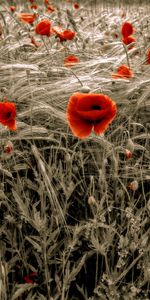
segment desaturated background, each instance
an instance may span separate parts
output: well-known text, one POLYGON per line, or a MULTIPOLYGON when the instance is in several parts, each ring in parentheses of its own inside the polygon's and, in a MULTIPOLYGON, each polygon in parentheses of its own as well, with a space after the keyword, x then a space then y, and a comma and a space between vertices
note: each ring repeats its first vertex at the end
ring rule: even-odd
POLYGON ((112 300, 149 299, 150 264, 149 233, 150 199, 150 67, 147 63, 147 53, 150 46, 150 6, 148 1, 79 1, 80 9, 76 11, 70 2, 53 0, 52 5, 58 9, 51 14, 47 14, 42 1, 38 1, 40 18, 48 18, 55 26, 59 23, 77 32, 76 40, 61 44, 53 35, 49 38, 35 35, 34 27, 19 21, 17 13, 30 12, 27 1, 1 1, 0 12, 1 35, 0 40, 0 93, 1 101, 6 98, 17 105, 17 129, 14 133, 1 125, 0 132, 0 236, 0 300, 7 300, 46 300, 83 300, 112 300), (82 91, 84 85, 93 93, 104 93, 116 102, 118 110, 117 117, 104 134, 97 136, 93 133, 86 139, 81 140, 73 136, 66 120, 66 107, 71 94, 82 91), (127 20, 132 23, 135 29, 136 44, 130 51, 123 47, 120 34, 121 25, 127 20), (134 78, 112 80, 112 75, 120 65, 127 64, 127 58, 134 73, 134 78), (71 53, 80 58, 80 63, 71 68, 64 67, 64 58, 71 53), (13 150, 9 155, 3 150, 9 141, 13 144, 13 150), (15 14, 10 13, 9 6, 18 4, 15 14), (41 46, 35 47, 31 42, 32 35, 41 46), (127 150, 131 152, 131 158, 126 157, 127 150), (114 38, 114 32, 118 32, 118 38, 114 38))

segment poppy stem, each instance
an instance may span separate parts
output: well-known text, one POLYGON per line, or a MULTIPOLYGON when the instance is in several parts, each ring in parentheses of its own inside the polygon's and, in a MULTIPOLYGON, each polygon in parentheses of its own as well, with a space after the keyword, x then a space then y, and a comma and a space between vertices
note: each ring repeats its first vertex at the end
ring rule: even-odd
POLYGON ((31 97, 30 112, 30 121, 31 135, 33 139, 33 135, 32 126, 33 125, 32 118, 33 104, 33 94, 30 81, 29 74, 31 74, 27 71, 26 70, 27 79, 30 91, 31 97))
POLYGON ((70 70, 72 73, 76 78, 78 80, 82 87, 84 86, 80 79, 78 77, 71 68, 70 70))
POLYGON ((50 55, 50 53, 46 43, 43 36, 42 35, 42 40, 46 49, 48 55, 50 55))
POLYGON ((127 50, 127 48, 124 44, 123 42, 123 46, 125 51, 127 62, 127 64, 130 70, 130 65, 129 58, 127 50))

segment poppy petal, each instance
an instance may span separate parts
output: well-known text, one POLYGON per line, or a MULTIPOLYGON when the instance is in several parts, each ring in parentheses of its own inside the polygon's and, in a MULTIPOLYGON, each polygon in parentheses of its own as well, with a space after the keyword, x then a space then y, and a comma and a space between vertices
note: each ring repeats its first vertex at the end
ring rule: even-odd
POLYGON ((80 138, 88 137, 92 129, 93 125, 88 123, 79 116, 75 110, 74 107, 75 106, 78 99, 76 96, 76 94, 72 95, 68 104, 67 110, 67 114, 66 114, 69 125, 74 135, 80 138))
POLYGON ((8 123, 6 124, 7 126, 10 130, 14 130, 15 131, 17 127, 16 124, 16 120, 14 119, 11 120, 6 122, 8 123))
POLYGON ((121 32, 121 33, 123 37, 127 37, 131 35, 132 35, 132 34, 134 30, 132 24, 128 22, 126 22, 122 25, 121 32))
POLYGON ((84 138, 88 137, 90 135, 93 125, 91 124, 86 123, 86 122, 79 119, 77 120, 76 121, 74 120, 75 121, 71 120, 70 123, 70 127, 74 135, 75 136, 81 138, 81 139, 84 138))
POLYGON ((93 121, 93 122, 98 120, 106 116, 107 115, 107 111, 106 109, 104 110, 98 110, 82 111, 78 111, 77 109, 77 112, 83 119, 93 121))
POLYGON ((129 78, 133 77, 133 72, 128 66, 124 65, 120 66, 119 66, 117 70, 117 73, 114 73, 112 74, 112 78, 129 78))
POLYGON ((45 35, 49 37, 51 33, 51 22, 47 19, 45 19, 43 20, 36 24, 38 25, 35 26, 35 30, 36 34, 43 35, 45 35))
POLYGON ((76 105, 76 110, 79 111, 89 111, 93 108, 92 107, 98 106, 102 109, 107 109, 107 105, 108 106, 110 105, 112 101, 107 95, 99 94, 88 94, 76 93, 71 97, 75 97, 77 98, 76 105))
POLYGON ((116 106, 114 106, 113 110, 112 108, 112 113, 108 118, 104 119, 98 123, 94 125, 94 131, 96 134, 100 134, 104 132, 108 127, 111 122, 112 122, 116 115, 117 109, 116 111, 116 106))
POLYGON ((21 21, 29 24, 32 24, 35 20, 37 16, 36 14, 26 13, 19 13, 18 16, 21 21))
MULTIPOLYGON (((126 45, 130 45, 131 43, 135 43, 136 41, 136 39, 132 36, 126 36, 128 37, 123 37, 122 42, 126 45)), ((133 45, 128 48, 131 49, 135 46, 133 45)))

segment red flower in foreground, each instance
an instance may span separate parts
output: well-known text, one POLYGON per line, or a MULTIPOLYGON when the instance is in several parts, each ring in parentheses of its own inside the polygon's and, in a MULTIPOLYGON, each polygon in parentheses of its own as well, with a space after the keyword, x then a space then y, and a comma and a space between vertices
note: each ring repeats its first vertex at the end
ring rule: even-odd
POLYGON ((6 126, 11 130, 16 130, 16 119, 15 121, 16 115, 16 107, 14 103, 9 102, 5 101, 7 102, 0 102, 0 123, 5 126, 6 126))
POLYGON ((116 115, 117 109, 115 102, 112 101, 107 95, 101 94, 90 94, 78 93, 74 93, 70 98, 68 103, 66 115, 69 125, 73 133, 76 137, 83 138, 88 137, 94 127, 94 131, 96 134, 100 134, 104 132, 108 127, 111 122, 112 122, 116 115))
POLYGON ((131 23, 127 22, 126 22, 122 25, 121 32, 122 36, 124 37, 128 37, 128 36, 132 35, 132 34, 134 31, 134 29, 131 23))
POLYGON ((41 21, 35 26, 35 30, 36 34, 45 35, 49 37, 51 33, 50 31, 51 27, 51 22, 47 19, 45 19, 41 21))
MULTIPOLYGON (((136 42, 136 39, 132 36, 126 36, 128 37, 123 37, 122 40, 124 44, 128 45, 134 42, 136 42)), ((131 49, 135 46, 133 45, 128 48, 131 49)))
POLYGON ((53 31, 57 36, 58 37, 59 37, 61 42, 68 40, 72 40, 75 36, 77 34, 73 31, 67 29, 63 31, 59 31, 54 28, 53 27, 53 31))
POLYGON ((79 63, 79 58, 78 58, 74 55, 69 55, 71 56, 66 57, 64 61, 64 63, 66 67, 70 67, 76 64, 77 63, 79 63))
POLYGON ((18 14, 19 19, 23 22, 30 24, 32 24, 35 20, 37 16, 36 14, 26 13, 22 13, 18 14))
POLYGON ((118 73, 113 73, 112 76, 114 78, 129 78, 133 77, 133 72, 129 67, 125 65, 122 65, 118 67, 117 72, 118 73))

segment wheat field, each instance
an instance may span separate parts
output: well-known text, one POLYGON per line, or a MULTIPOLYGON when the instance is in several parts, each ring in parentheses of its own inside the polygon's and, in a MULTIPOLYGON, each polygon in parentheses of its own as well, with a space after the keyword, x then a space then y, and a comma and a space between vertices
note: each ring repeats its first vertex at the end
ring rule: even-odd
POLYGON ((150 66, 147 62, 147 54, 150 47, 150 1, 117 1, 77 1, 79 8, 74 7, 74 1, 50 1, 55 11, 47 11, 45 1, 33 1, 38 5, 37 9, 31 9, 31 1, 0 1, 0 102, 7 100, 16 104, 16 120, 17 128, 14 132, 0 123, 0 237, 0 300, 150 300, 150 140, 150 66), (70 96, 77 92, 82 92, 108 95, 117 104, 117 115, 106 131, 97 136, 93 131, 85 140, 75 137, 70 129, 66 117, 66 109, 70 96), (38 21, 43 19, 49 19, 54 26, 61 25, 76 32, 75 39, 62 42, 53 34, 49 37, 36 34, 34 28, 38 21), (122 42, 120 28, 125 21, 131 22, 135 29, 134 36, 136 41, 131 50, 122 42), (120 65, 128 65, 133 72, 134 77, 113 79, 112 75, 120 65), (37 18, 33 24, 24 23, 18 17, 18 13, 38 13, 37 18), (64 65, 64 59, 71 54, 78 56, 79 62, 71 67, 64 65), (15 6, 15 11, 10 10, 10 6, 15 6))

